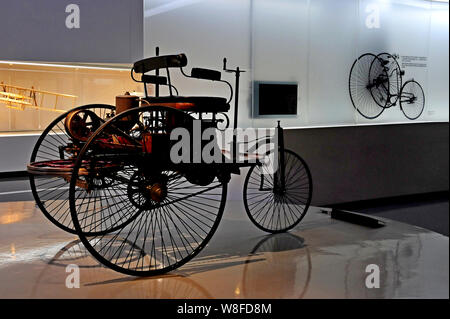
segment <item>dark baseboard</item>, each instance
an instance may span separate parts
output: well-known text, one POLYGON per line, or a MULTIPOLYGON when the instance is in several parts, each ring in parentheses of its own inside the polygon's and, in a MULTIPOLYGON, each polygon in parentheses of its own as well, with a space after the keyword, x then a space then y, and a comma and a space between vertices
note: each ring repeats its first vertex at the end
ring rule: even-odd
POLYGON ((27 171, 10 171, 8 172, 0 172, 0 180, 3 179, 21 178, 28 178, 28 176, 29 176, 27 171))
POLYGON ((449 200, 449 191, 442 191, 440 192, 436 192, 417 194, 399 196, 366 200, 334 204, 326 205, 322 205, 320 206, 339 209, 356 210, 381 206, 393 205, 413 203, 426 201, 443 200, 449 200))

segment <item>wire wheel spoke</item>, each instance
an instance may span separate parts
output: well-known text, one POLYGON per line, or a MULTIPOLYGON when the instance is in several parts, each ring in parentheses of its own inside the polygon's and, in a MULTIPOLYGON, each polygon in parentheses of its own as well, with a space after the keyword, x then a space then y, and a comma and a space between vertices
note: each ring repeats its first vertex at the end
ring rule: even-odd
POLYGON ((304 161, 298 155, 293 152, 288 150, 284 150, 285 157, 284 166, 285 178, 284 182, 285 188, 281 192, 280 185, 282 185, 280 169, 274 174, 270 174, 268 170, 263 166, 255 166, 250 169, 247 175, 244 186, 244 203, 248 216, 256 226, 265 231, 273 233, 286 231, 296 226, 305 215, 310 205, 312 194, 312 181, 309 169, 304 161))
POLYGON ((411 120, 417 119, 422 113, 425 105, 425 96, 422 88, 419 83, 413 80, 405 82, 402 88, 400 102, 402 111, 407 118, 411 120))
MULTIPOLYGON (((70 214, 70 210, 68 201, 69 197, 69 186, 68 182, 70 178, 66 178, 50 174, 48 175, 30 175, 30 184, 33 195, 38 206, 45 216, 53 223, 60 228, 71 233, 75 233, 70 214)), ((43 162, 51 162, 63 160, 70 162, 74 155, 68 145, 73 142, 71 138, 66 131, 65 126, 65 121, 68 114, 76 110, 88 110, 94 113, 100 118, 105 119, 108 113, 114 110, 114 106, 97 104, 78 107, 67 112, 56 118, 42 133, 35 145, 30 159, 30 163, 43 162)), ((57 172, 57 167, 49 167, 49 171, 57 172)))
POLYGON ((350 71, 349 82, 349 92, 352 103, 355 109, 364 117, 369 119, 373 119, 377 117, 382 113, 388 102, 389 98, 389 77, 382 64, 381 60, 374 55, 369 53, 366 53, 355 60, 350 71))
MULTIPOLYGON (((146 158, 142 161, 129 162, 123 152, 118 156, 103 154, 107 151, 98 147, 97 140, 104 138, 104 132, 113 132, 113 128, 120 120, 120 114, 99 129, 81 151, 74 168, 69 193, 71 216, 80 239, 92 255, 103 264, 115 270, 129 275, 144 276, 160 274, 170 271, 184 264, 202 250, 215 231, 223 213, 226 199, 227 185, 214 178, 210 184, 203 186, 193 183, 182 170, 161 167, 145 156, 143 147, 139 153, 132 153, 130 158, 146 158), (83 161, 91 161, 95 158, 109 158, 114 169, 107 174, 101 170, 94 170, 91 176, 78 175, 83 161), (92 186, 90 190, 80 189, 77 185, 77 179, 85 180, 89 185, 93 184, 93 176, 103 176, 104 180, 99 181, 98 189, 92 186)), ((157 118, 149 122, 144 114, 148 113, 148 107, 139 107, 130 115, 136 122, 134 133, 130 135, 139 143, 147 131, 157 131, 156 124, 165 122, 157 118)), ((151 106, 152 112, 158 112, 159 107, 151 106)), ((163 114, 169 118, 172 114, 163 114)), ((205 173, 199 170, 197 174, 205 173)))

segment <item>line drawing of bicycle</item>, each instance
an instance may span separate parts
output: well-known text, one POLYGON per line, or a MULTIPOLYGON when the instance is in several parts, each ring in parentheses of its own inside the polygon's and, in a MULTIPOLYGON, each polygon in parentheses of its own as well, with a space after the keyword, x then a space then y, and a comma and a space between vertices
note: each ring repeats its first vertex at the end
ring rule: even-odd
POLYGON ((412 78, 403 83, 403 78, 405 71, 401 69, 398 62, 399 56, 395 54, 385 53, 381 53, 377 55, 370 53, 365 53, 355 60, 351 68, 349 78, 349 93, 353 105, 360 115, 368 119, 374 119, 381 115, 384 110, 395 106, 399 104, 404 115, 410 120, 414 120, 420 117, 424 109, 425 103, 425 97, 424 92, 420 84, 412 78))

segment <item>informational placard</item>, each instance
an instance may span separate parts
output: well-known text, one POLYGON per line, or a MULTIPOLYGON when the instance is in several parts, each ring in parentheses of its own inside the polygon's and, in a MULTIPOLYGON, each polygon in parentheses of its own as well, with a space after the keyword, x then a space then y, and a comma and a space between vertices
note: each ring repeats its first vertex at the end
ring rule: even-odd
POLYGON ((424 56, 401 56, 401 60, 402 68, 411 67, 415 67, 426 68, 427 66, 427 64, 428 58, 424 56))
POLYGON ((0 59, 8 60, 63 62, 121 63, 129 63, 141 58, 143 53, 143 0, 15 0, 13 1, 1 1, 0 7, 0 59))

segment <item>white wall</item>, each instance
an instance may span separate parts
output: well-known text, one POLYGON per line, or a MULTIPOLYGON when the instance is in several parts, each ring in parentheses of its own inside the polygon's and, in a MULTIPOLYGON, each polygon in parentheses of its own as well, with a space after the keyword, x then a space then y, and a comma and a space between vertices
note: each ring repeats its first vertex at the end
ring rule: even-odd
MULTIPOLYGON (((369 123, 408 122, 398 107, 387 110, 376 120, 363 119, 354 109, 348 95, 348 75, 353 61, 361 54, 367 52, 379 53, 386 52, 427 57, 428 68, 407 67, 404 81, 413 77, 424 87, 426 101, 425 110, 418 121, 448 121, 448 20, 448 5, 422 0, 217 0, 145 0, 144 35, 144 56, 153 56, 155 46, 161 47, 161 54, 186 53, 189 61, 188 67, 199 66, 220 69, 222 58, 227 56, 230 66, 238 65, 250 72, 243 74, 240 95, 240 126, 270 127, 276 124, 276 118, 252 118, 252 81, 266 81, 299 82, 298 116, 282 118, 283 125, 288 127, 369 123), (379 9, 380 27, 368 29, 365 22, 374 4, 379 9)), ((195 94, 227 95, 226 89, 219 86, 211 87, 206 82, 177 78, 179 87, 184 95, 195 94)))
POLYGON ((308 61, 309 71, 309 86, 308 125, 354 124, 354 109, 351 104, 348 94, 348 77, 349 71, 355 57, 356 48, 355 43, 357 32, 357 22, 358 2, 353 0, 336 1, 330 0, 310 1, 309 46, 309 57, 308 61))
MULTIPOLYGON (((193 67, 201 67, 221 70, 223 57, 228 57, 228 67, 240 66, 242 69, 251 70, 250 47, 251 39, 250 0, 176 0, 172 1, 154 0, 144 0, 144 56, 154 56, 156 46, 160 47, 161 55, 185 53, 188 59, 188 72, 193 67)), ((228 97, 230 92, 224 84, 183 78, 175 69, 173 80, 182 95, 213 95, 228 97)), ((242 73, 240 117, 244 126, 250 125, 248 111, 245 106, 250 104, 250 94, 251 72, 242 73)), ((233 76, 224 73, 222 78, 234 81, 233 76)), ((233 114, 232 110, 229 115, 232 120, 233 114)))
POLYGON ((25 171, 29 162, 33 149, 40 135, 34 134, 9 134, 7 135, 0 135, 0 149, 4 151, 1 152, 0 171, 1 173, 6 172, 21 171, 25 171))
MULTIPOLYGON (((430 1, 417 0, 393 0, 389 1, 369 0, 361 0, 359 3, 359 22, 357 43, 358 55, 368 52, 377 53, 385 52, 392 53, 396 53, 401 56, 414 56, 429 57, 429 45, 431 14, 431 5, 430 1), (380 28, 366 28, 366 21, 368 14, 366 10, 375 7, 380 9, 380 28)), ((357 123, 368 123, 405 122, 409 121, 403 114, 397 104, 397 107, 387 110, 374 120, 369 120, 359 116, 354 117, 357 123)), ((424 91, 426 100, 429 96, 428 87, 428 68, 407 67, 403 78, 403 82, 412 78, 420 83, 424 91)), ((426 105, 424 112, 418 120, 430 120, 427 115, 428 105, 426 105)), ((444 114, 440 120, 448 119, 448 112, 446 118, 444 114)), ((401 58, 399 62, 401 65, 401 58)))
MULTIPOLYGON (((298 83, 297 116, 288 116, 281 118, 283 125, 294 126, 304 125, 308 116, 308 45, 308 0, 282 0, 278 1, 268 0, 252 1, 252 41, 251 45, 252 55, 252 69, 254 81, 294 82, 298 83)), ((261 126, 274 127, 278 118, 254 118, 252 125, 257 127, 261 126)), ((251 114, 253 109, 248 105, 251 114)))
MULTIPOLYGON (((352 106, 348 92, 349 71, 354 60, 363 53, 372 51, 376 54, 385 52, 428 57, 428 68, 410 68, 406 70, 405 80, 414 77, 423 85, 426 96, 425 110, 419 121, 448 121, 448 35, 448 4, 437 4, 422 0, 144 0, 144 56, 154 56, 155 47, 159 45, 162 54, 187 53, 189 71, 191 67, 206 67, 220 70, 223 56, 227 56, 230 67, 238 65, 249 72, 242 74, 240 96, 239 127, 274 127, 278 118, 253 118, 252 82, 259 81, 297 82, 299 87, 297 116, 281 118, 283 127, 307 127, 316 126, 355 125, 363 123, 380 123, 407 122, 399 108, 387 110, 376 120, 367 120, 361 117, 352 106), (380 7, 380 29, 366 29, 367 6, 374 3, 380 7)), ((190 80, 177 76, 175 80, 183 95, 228 95, 225 88, 202 81, 190 80)), ((243 178, 246 173, 244 169, 241 178, 231 179, 229 198, 241 199, 243 178)), ((234 80, 230 75, 224 73, 222 77, 234 80)), ((230 119, 234 114, 230 111, 230 119)))
POLYGON ((449 17, 448 4, 432 3, 429 45, 428 89, 427 117, 431 120, 449 119, 449 17))

